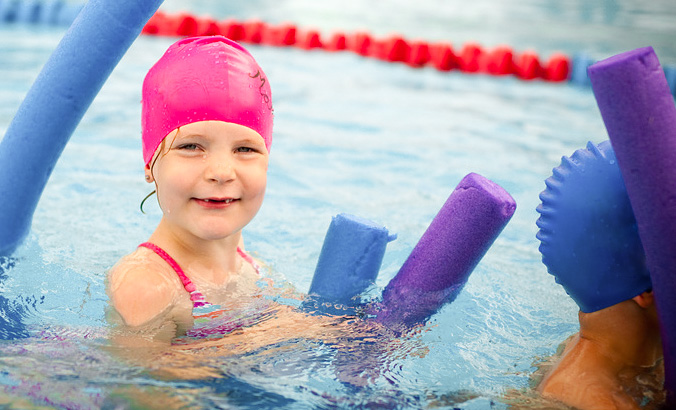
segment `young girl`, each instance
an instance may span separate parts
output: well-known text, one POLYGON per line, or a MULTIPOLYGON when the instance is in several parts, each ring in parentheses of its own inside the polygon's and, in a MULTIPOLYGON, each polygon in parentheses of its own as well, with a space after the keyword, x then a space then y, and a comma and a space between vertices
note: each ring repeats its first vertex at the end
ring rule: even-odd
POLYGON ((148 73, 143 83, 142 102, 142 134, 146 181, 153 184, 163 216, 149 240, 118 262, 109 272, 108 289, 114 316, 129 329, 143 329, 170 340, 177 336, 206 336, 245 326, 251 315, 241 313, 242 321, 233 320, 232 313, 246 301, 251 306, 251 295, 257 291, 258 266, 243 249, 242 230, 256 215, 264 198, 273 120, 270 86, 265 75, 249 52, 239 45, 221 36, 184 38, 171 46, 148 73), (231 314, 216 324, 212 322, 225 312, 231 314))
MULTIPOLYGON (((362 383, 364 367, 369 367, 374 359, 353 361, 362 348, 366 359, 374 351, 373 340, 383 340, 382 349, 389 350, 388 339, 379 337, 369 328, 376 323, 355 323, 348 318, 309 315, 291 306, 274 302, 276 287, 270 292, 262 285, 257 265, 242 247, 242 230, 258 212, 264 198, 273 120, 270 89, 267 78, 251 55, 239 45, 221 36, 184 38, 172 45, 148 73, 143 84, 142 113, 142 133, 146 180, 154 185, 163 215, 151 238, 112 267, 108 277, 108 291, 112 308, 109 319, 121 325, 121 331, 113 333, 114 344, 120 356, 165 375, 182 378, 219 377, 219 372, 209 365, 208 355, 239 354, 291 339, 314 340, 336 345, 341 355, 335 370, 342 380, 362 383)), ((281 296, 287 299, 295 297, 295 293, 282 290, 281 296)))

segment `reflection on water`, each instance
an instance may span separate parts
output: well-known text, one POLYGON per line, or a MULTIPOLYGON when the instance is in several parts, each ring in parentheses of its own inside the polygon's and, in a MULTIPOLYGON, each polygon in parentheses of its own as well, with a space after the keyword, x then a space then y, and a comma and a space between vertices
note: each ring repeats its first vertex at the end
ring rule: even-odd
MULTIPOLYGON (((27 307, 30 306, 35 307, 36 300, 27 300, 22 297, 15 300, 10 300, 0 294, 0 340, 12 340, 25 337, 27 336, 26 330, 23 321, 22 317, 27 307)), ((7 280, 7 276, 16 263, 15 259, 8 257, 0 257, 0 288, 2 287, 2 283, 7 280)))
MULTIPOLYGON (((0 403, 11 408, 28 408, 43 405, 72 409, 103 408, 253 408, 326 408, 334 406, 349 408, 378 406, 388 408, 412 407, 418 408, 428 403, 457 404, 480 396, 474 392, 438 395, 431 391, 423 393, 401 390, 398 386, 401 382, 400 368, 407 357, 424 358, 427 350, 419 337, 420 330, 396 338, 364 321, 332 319, 333 327, 324 322, 325 332, 307 336, 299 329, 308 327, 307 323, 297 323, 298 330, 285 324, 274 326, 275 333, 266 344, 264 335, 235 332, 229 337, 209 343, 163 349, 145 346, 137 348, 121 347, 109 342, 116 337, 104 328, 80 328, 51 326, 32 330, 29 337, 16 341, 0 343, 0 403)), ((306 317, 309 323, 317 318, 306 317)))

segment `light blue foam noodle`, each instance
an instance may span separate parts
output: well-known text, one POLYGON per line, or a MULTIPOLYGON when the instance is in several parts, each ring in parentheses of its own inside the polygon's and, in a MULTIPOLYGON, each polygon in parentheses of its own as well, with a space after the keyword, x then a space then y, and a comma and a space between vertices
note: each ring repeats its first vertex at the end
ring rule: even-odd
POLYGON ((48 60, 25 97, 0 144, 0 246, 0 255, 9 255, 20 245, 30 229, 33 215, 40 197, 55 165, 67 142, 96 95, 120 59, 138 36, 147 21, 159 7, 163 0, 89 0, 85 5, 48 60))
POLYGON ((395 239, 397 235, 391 235, 386 228, 366 219, 352 215, 343 213, 333 217, 324 240, 309 292, 309 300, 304 305, 306 309, 314 310, 321 313, 340 314, 352 313, 361 303, 360 295, 371 285, 375 282, 382 263, 387 243, 395 239))

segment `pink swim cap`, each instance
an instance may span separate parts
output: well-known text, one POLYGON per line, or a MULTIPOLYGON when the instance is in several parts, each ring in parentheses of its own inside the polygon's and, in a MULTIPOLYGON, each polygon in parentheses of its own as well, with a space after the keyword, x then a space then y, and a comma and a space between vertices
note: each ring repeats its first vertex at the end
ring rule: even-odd
POLYGON ((144 161, 147 166, 161 142, 170 132, 181 126, 199 121, 216 120, 238 124, 250 128, 262 136, 269 152, 272 139, 273 114, 270 88, 267 78, 250 53, 238 44, 222 36, 184 38, 172 45, 149 71, 144 80, 142 94, 142 136, 144 161))

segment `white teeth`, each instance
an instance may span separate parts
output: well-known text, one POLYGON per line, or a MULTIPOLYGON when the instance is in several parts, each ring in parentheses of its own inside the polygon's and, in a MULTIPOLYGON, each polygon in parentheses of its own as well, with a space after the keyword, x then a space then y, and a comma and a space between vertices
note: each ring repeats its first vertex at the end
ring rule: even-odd
POLYGON ((234 199, 219 200, 203 199, 204 202, 222 202, 227 204, 232 202, 233 200, 234 199))

